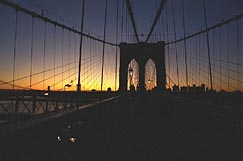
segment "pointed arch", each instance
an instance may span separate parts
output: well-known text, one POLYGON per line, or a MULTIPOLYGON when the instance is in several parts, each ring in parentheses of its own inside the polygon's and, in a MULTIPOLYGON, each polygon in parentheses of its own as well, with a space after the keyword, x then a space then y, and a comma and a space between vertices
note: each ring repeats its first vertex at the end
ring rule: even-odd
POLYGON ((136 59, 134 57, 129 63, 127 67, 127 90, 130 90, 130 86, 132 85, 136 88, 134 89, 137 90, 137 87, 139 83, 139 65, 136 59))
POLYGON ((157 75, 155 60, 154 62, 151 58, 146 62, 145 67, 145 80, 146 90, 151 90, 155 87, 157 86, 157 75))

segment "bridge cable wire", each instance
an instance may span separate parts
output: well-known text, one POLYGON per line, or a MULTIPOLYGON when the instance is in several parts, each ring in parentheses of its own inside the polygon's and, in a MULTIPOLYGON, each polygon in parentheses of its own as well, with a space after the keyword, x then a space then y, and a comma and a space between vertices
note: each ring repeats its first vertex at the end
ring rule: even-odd
MULTIPOLYGON (((213 71, 218 74, 220 74, 220 76, 223 75, 225 77, 230 78, 228 79, 233 80, 239 83, 243 84, 243 82, 239 80, 236 78, 232 77, 227 74, 224 74, 220 72, 221 68, 217 69, 218 68, 213 68, 213 71)), ((190 59, 194 61, 195 62, 197 58, 197 55, 190 55, 190 59)), ((205 58, 201 60, 201 62, 205 63, 209 63, 204 59, 208 59, 207 58, 206 56, 202 56, 200 57, 205 58)), ((234 72, 238 74, 243 74, 243 73, 238 73, 238 70, 229 69, 229 71, 234 72)), ((231 84, 227 82, 229 81, 223 83, 226 83, 226 85, 231 87, 235 89, 237 89, 237 88, 231 85, 229 85, 231 84)), ((213 63, 212 66, 216 67, 220 67, 221 66, 213 63)), ((228 70, 228 67, 222 67, 223 69, 228 70)), ((203 67, 206 67, 204 68, 208 69, 204 64, 203 67)), ((220 81, 220 78, 218 79, 218 76, 217 79, 220 81)), ((204 69, 203 71, 205 72, 204 69)), ((216 75, 214 76, 216 77, 216 75)), ((219 86, 220 88, 220 85, 219 86)))
POLYGON ((119 41, 123 42, 123 25, 124 21, 123 23, 124 17, 124 0, 122 0, 122 6, 121 13, 122 11, 121 16, 121 29, 120 38, 121 40, 119 41))
MULTIPOLYGON (((83 40, 83 35, 81 34, 80 37, 80 41, 79 56, 79 64, 78 68, 79 66, 78 71, 78 79, 77 92, 79 93, 81 90, 80 78, 81 80, 80 76, 81 78, 81 62, 82 56, 83 40)), ((84 21, 85 15, 84 17, 85 11, 85 0, 83 0, 82 7, 82 12, 81 27, 81 32, 82 34, 83 33, 84 21)))
MULTIPOLYGON (((172 6, 173 20, 174 35, 175 40, 177 40, 176 28, 175 17, 174 2, 174 0, 172 0, 172 6)), ((178 61, 178 54, 177 49, 178 51, 177 47, 177 43, 175 43, 175 48, 176 62, 177 76, 178 82, 177 86, 178 84, 178 88, 180 86, 179 83, 179 76, 178 61)))
MULTIPOLYGON (((176 84, 167 73, 166 75, 173 84, 176 84)), ((167 85, 168 85, 168 84, 167 83, 167 85)))
MULTIPOLYGON (((214 64, 215 56, 215 29, 213 29, 212 32, 212 56, 211 60, 212 64, 214 64)), ((215 71, 215 66, 212 66, 212 82, 213 86, 215 83, 214 76, 215 74, 214 69, 215 71)))
MULTIPOLYGON (((3 81, 5 80, 0 80, 0 81, 2 84, 0 85, 7 85, 14 86, 12 85, 14 84, 10 83, 14 81, 9 82, 3 81)), ((21 89, 26 89, 26 90, 28 89, 22 86, 16 85, 15 83, 14 87, 21 89)))
POLYGON ((18 10, 16 10, 15 21, 15 28, 14 43, 14 49, 13 64, 13 86, 12 87, 14 91, 15 84, 15 80, 14 82, 15 78, 15 73, 16 63, 16 59, 17 45, 17 41, 18 27, 18 10))
MULTIPOLYGON (((68 35, 69 33, 68 38, 68 59, 69 65, 70 63, 70 58, 71 50, 71 46, 70 48, 71 42, 70 43, 71 39, 71 34, 70 36, 71 33, 69 29, 69 31, 68 35)), ((69 83, 70 81, 70 65, 69 66, 69 83)))
MULTIPOLYGON (((193 60, 191 56, 190 58, 191 55, 187 58, 192 61, 189 62, 189 63, 194 66, 197 65, 195 63, 196 59, 194 57, 193 60)), ((208 67, 204 65, 201 66, 205 68, 202 68, 202 72, 205 73, 209 73, 207 71, 208 67)), ((204 80, 209 79, 204 75, 201 76, 204 78, 200 79, 199 77, 199 82, 203 82, 204 80)), ((192 73, 193 77, 195 75, 193 71, 192 73)), ((205 63, 207 63, 206 60, 205 63)))
POLYGON ((136 24, 133 11, 132 7, 131 2, 130 0, 125 0, 127 8, 130 18, 131 22, 132 22, 132 26, 136 37, 137 42, 140 42, 138 35, 136 24))
MULTIPOLYGON (((62 60, 61 59, 62 62, 62 73, 63 71, 64 56, 64 50, 63 45, 64 47, 64 28, 62 28, 62 39, 61 37, 62 41, 61 39, 62 43, 61 41, 62 48, 61 46, 62 60)), ((63 82, 62 80, 62 86, 63 88, 64 83, 63 82)), ((63 81, 63 73, 62 75, 62 79, 63 81)))
MULTIPOLYGON (((32 74, 32 77, 35 76, 48 72, 55 70, 53 69, 57 69, 70 65, 68 64, 63 64, 65 65, 54 67, 56 68, 51 68, 44 70, 46 71, 37 72, 32 74)), ((1 85, 10 84, 11 82, 18 81, 25 79, 30 77, 30 75, 26 75, 26 76, 21 77, 14 80, 8 81, 4 81, 4 83, 0 84, 1 85)), ((79 61, 74 61, 76 62, 72 62, 69 64, 73 64, 79 61)))
MULTIPOLYGON (((85 72, 81 74, 83 75, 87 75, 89 72, 88 68, 90 64, 88 63, 90 63, 90 59, 92 59, 89 57, 84 59, 83 60, 83 61, 86 60, 83 64, 84 65, 86 65, 84 69, 83 67, 83 71, 85 71, 85 72)), ((70 79, 70 78, 78 73, 76 70, 74 70, 74 73, 71 73, 70 76, 68 76, 62 79, 61 81, 57 82, 56 83, 51 85, 52 86, 54 86, 58 84, 67 79, 71 80, 70 79)), ((55 76, 61 75, 61 74, 69 72, 69 69, 66 69, 68 70, 66 70, 63 72, 56 74, 55 76)), ((93 58, 97 58, 95 59, 94 60, 98 59, 97 60, 99 60, 99 58, 101 58, 101 56, 100 55, 95 55, 93 58), (96 57, 98 56, 100 57, 96 57)), ((88 78, 89 78, 89 76, 87 77, 83 77, 85 76, 81 77, 85 79, 82 79, 83 84, 87 79, 88 78)), ((70 68, 70 70, 72 70, 77 68, 77 65, 73 66, 75 67, 70 68)), ((48 77, 50 78, 46 78, 49 79, 54 78, 52 77, 48 77)), ((77 80, 72 80, 72 82, 76 81, 77 80)), ((92 72, 90 75, 91 77, 92 72)), ((90 65, 93 66, 93 64, 90 65)), ((70 80, 69 82, 71 82, 70 80)), ((85 87, 85 84, 84 85, 85 87)))
POLYGON ((211 56, 209 42, 209 36, 208 29, 207 18, 206 7, 205 0, 203 0, 203 4, 204 16, 205 23, 206 33, 207 49, 208 55, 208 61, 210 78, 210 82, 211 90, 213 90, 212 74, 211 63, 211 56))
MULTIPOLYGON (((199 58, 196 54, 196 62, 195 71, 196 75, 195 73, 195 80, 196 78, 195 82, 197 80, 198 76, 198 66, 199 58)), ((196 38, 195 43, 195 53, 198 53, 198 36, 199 35, 195 36, 195 40, 196 38)), ((198 84, 199 86, 200 84, 200 80, 198 84)))
MULTIPOLYGON (((53 75, 55 76, 55 75, 56 69, 55 71, 56 65, 55 61, 56 59, 56 25, 54 25, 54 41, 53 39, 54 43, 53 41, 54 45, 54 60, 53 58, 54 70, 53 75)), ((54 81, 53 79, 55 85, 55 81, 56 81, 54 76, 54 81)), ((55 90, 55 86, 54 86, 54 90, 55 90)))
MULTIPOLYGON (((62 82, 65 80, 70 78, 70 76, 73 76, 77 74, 79 72, 75 71, 74 73, 69 75, 63 79, 59 81, 54 83, 51 85, 49 86, 52 87, 53 87, 62 82)), ((54 76, 54 77, 59 75, 63 73, 59 73, 54 76)), ((78 66, 76 66, 70 69, 74 69, 78 66)), ((69 69, 65 71, 64 72, 64 73, 69 71, 69 69)), ((51 77, 48 78, 51 79, 51 77)), ((64 87, 63 86, 63 88, 64 88, 64 87)))
MULTIPOLYGON (((159 37, 159 41, 162 41, 162 34, 161 30, 162 24, 161 19, 162 21, 162 14, 159 18, 158 23, 159 23, 158 27, 159 37)), ((156 8, 158 8, 158 1, 156 1, 156 5, 157 3, 156 8)))
MULTIPOLYGON (((68 69, 64 71, 60 73, 59 73, 54 76, 51 76, 39 81, 31 85, 34 86, 40 83, 51 79, 55 77, 56 76, 60 75, 63 73, 67 73, 69 70, 68 69)), ((30 88, 28 87, 30 86, 26 87, 26 88, 30 88)))
MULTIPOLYGON (((119 0, 117 0, 116 11, 116 44, 118 44, 118 33, 119 25, 118 27, 119 17, 119 0)), ((116 52, 115 50, 116 55, 115 60, 115 92, 117 89, 117 69, 118 63, 117 65, 118 57, 118 47, 116 47, 116 52)))
POLYGON ((129 38, 127 37, 129 37, 128 28, 128 15, 129 17, 128 13, 129 15, 128 10, 126 7, 125 12, 125 42, 128 43, 129 42, 129 38))
MULTIPOLYGON (((240 73, 239 75, 240 71, 240 64, 239 66, 240 62, 240 44, 239 40, 240 42, 239 38, 240 40, 239 36, 240 32, 239 34, 239 20, 237 20, 236 25, 236 39, 237 43, 236 41, 237 45, 237 51, 238 65, 238 80, 239 82, 240 80, 240 73)), ((240 90, 240 85, 238 81, 238 90, 239 88, 240 90)))
POLYGON ((165 28, 164 25, 165 27, 164 23, 165 25, 164 19, 165 19, 163 15, 161 16, 162 18, 162 30, 163 40, 165 40, 165 28))
MULTIPOLYGON (((225 67, 221 66, 221 68, 227 70, 229 69, 230 72, 233 72, 237 74, 238 75, 239 74, 243 74, 242 72, 238 72, 238 69, 232 69, 227 67, 229 66, 225 67)), ((200 56, 202 55, 199 56, 200 55, 196 55, 194 56, 198 56, 205 59, 207 59, 207 57, 205 56, 200 56)), ((221 62, 227 63, 228 66, 228 61, 224 61, 222 60, 221 62)), ((219 62, 220 60, 216 59, 211 59, 219 62)), ((215 63, 216 66, 220 67, 220 65, 216 65, 215 63)), ((214 65, 214 64, 213 62, 212 65, 214 65)), ((204 59, 200 59, 202 60, 204 59)), ((204 62, 206 62, 205 60, 204 62)))
POLYGON ((191 34, 175 41, 168 42, 164 45, 169 45, 175 43, 189 39, 192 37, 194 37, 194 36, 202 34, 213 29, 218 28, 226 24, 228 24, 234 21, 236 21, 242 18, 243 16, 242 12, 241 14, 236 15, 228 19, 224 20, 223 20, 220 22, 207 28, 208 29, 203 29, 197 32, 191 34))
MULTIPOLYGON (((167 37, 167 41, 169 41, 169 31, 168 16, 168 5, 166 5, 165 9, 166 13, 165 11, 166 17, 166 27, 167 37)), ((168 61, 167 65, 168 63, 168 72, 170 78, 171 71, 170 73, 170 48, 171 47, 167 46, 167 51, 168 61)), ((169 88, 171 87, 171 83, 170 82, 171 82, 169 78, 169 88)))
POLYGON ((221 62, 222 58, 222 44, 221 39, 222 29, 220 26, 219 30, 220 34, 219 35, 219 48, 220 56, 219 54, 220 64, 220 92, 222 88, 222 75, 221 77, 222 73, 221 75, 222 71, 222 62, 221 64, 222 60, 221 62))
POLYGON ((92 66, 92 41, 93 40, 89 39, 89 61, 90 59, 89 64, 90 70, 88 70, 92 73, 90 74, 92 79, 93 79, 93 75, 92 66))
MULTIPOLYGON (((11 8, 14 8, 15 10, 22 11, 22 12, 35 17, 51 24, 55 25, 55 24, 60 27, 63 28, 64 28, 80 35, 82 35, 86 37, 88 37, 100 42, 102 42, 104 41, 100 39, 93 36, 90 36, 90 35, 77 30, 72 27, 69 27, 56 21, 50 19, 34 12, 22 7, 22 6, 15 4, 6 0, 1 0, 0 3, 1 3, 11 8)), ((112 46, 116 46, 118 45, 110 42, 105 41, 104 43, 108 44, 112 46)))
MULTIPOLYGON (((44 68, 46 68, 45 65, 46 67, 45 62, 46 57, 45 59, 46 55, 46 20, 44 23, 44 45, 43 60, 43 71, 47 70, 44 68)), ((43 74, 43 91, 45 88, 45 80, 44 82, 45 78, 45 71, 43 74)))
MULTIPOLYGON (((97 56, 92 59, 93 60, 93 64, 92 62, 91 66, 95 66, 94 71, 96 72, 93 72, 95 76, 99 77, 100 68, 99 64, 100 66, 100 61, 102 57, 102 55, 95 55, 97 56), (96 64, 98 65, 95 65, 96 64)), ((89 75, 87 77, 81 77, 83 78, 82 80, 84 88, 87 86, 92 79, 92 72, 90 75, 87 74, 91 73, 87 70, 83 73, 81 74, 85 75, 89 75), (89 81, 88 79, 90 76, 91 78, 89 81), (85 82, 88 82, 86 85, 85 82), (87 79, 88 81, 86 81, 87 79)), ((84 68, 86 69, 89 67, 87 66, 84 68)), ((87 62, 86 64, 88 64, 87 62)))
MULTIPOLYGON (((184 51, 185 59, 185 65, 186 79, 186 86, 188 87, 189 86, 188 81, 188 74, 187 59, 187 44, 186 39, 184 39, 184 43, 185 53, 184 51)), ((183 14, 182 12, 183 22, 183 31, 184 37, 186 37, 185 24, 185 13, 184 4, 184 0, 182 0, 182 4, 181 2, 182 6, 182 10, 183 14)))
MULTIPOLYGON (((76 56, 77 52, 76 54, 77 50, 77 46, 76 33, 74 33, 74 62, 76 59, 77 54, 76 56)), ((75 85, 77 85, 77 74, 75 74, 75 85)), ((75 67, 77 66, 75 62, 75 67)), ((75 72, 77 69, 75 68, 75 72)), ((62 87, 63 87, 63 86, 62 85, 62 87)))
POLYGON ((167 1, 168 0, 161 0, 160 4, 159 9, 158 9, 153 22, 150 30, 145 42, 149 42, 148 41, 150 38, 152 34, 157 23, 159 18, 160 18, 161 13, 167 1))
POLYGON ((101 76, 101 92, 103 89, 103 81, 104 67, 104 61, 105 47, 105 43, 104 43, 106 39, 106 32, 107 18, 107 11, 108 9, 107 0, 106 0, 105 9, 105 18, 104 22, 105 20, 104 25, 104 29, 103 42, 102 57, 102 69, 101 73, 102 71, 101 76))
MULTIPOLYGON (((92 80, 92 74, 92 73, 89 75, 88 76, 89 70, 90 66, 94 66, 91 64, 90 65, 91 60, 94 60, 90 57, 90 53, 89 55, 86 59, 86 56, 83 60, 82 58, 83 62, 84 60, 88 60, 84 62, 83 65, 87 65, 83 68, 84 69, 82 70, 86 72, 82 73, 82 75, 87 75, 87 76, 88 77, 84 76, 81 78, 85 78, 81 80, 84 84, 83 88, 84 86, 84 90, 85 88, 86 79, 88 79, 90 76, 92 80)), ((70 75, 70 76, 64 78, 62 81, 68 79, 69 79, 78 73, 75 71, 77 70, 74 70, 75 72, 71 74, 70 75)), ((72 69, 71 67, 70 71, 72 70, 73 72, 73 69, 76 69, 77 66, 75 65, 72 69)), ((91 40, 92 39, 87 39, 87 42, 90 42, 91 40)), ((102 56, 96 55, 95 54, 94 58, 98 56, 100 57, 102 56)), ((77 78, 75 78, 75 80, 70 81, 72 82, 76 81, 77 78)), ((60 80, 58 83, 55 84, 57 84, 61 82, 60 80)), ((67 71, 69 72, 69 70, 70 69, 66 70, 67 71)), ((89 83, 91 80, 87 81, 89 83)), ((54 85, 53 83, 52 87, 54 85)))
POLYGON ((31 58, 30 63, 30 81, 29 79, 30 83, 30 91, 32 87, 32 79, 33 69, 32 71, 33 65, 33 47, 34 43, 33 45, 34 41, 33 43, 34 39, 34 17, 32 17, 31 28, 31 51, 30 55, 31 53, 30 60, 31 58))
POLYGON ((227 42, 227 73, 228 73, 227 77, 228 87, 228 92, 229 90, 229 86, 230 88, 229 83, 230 83, 229 80, 230 82, 229 76, 230 78, 230 68, 229 70, 230 66, 229 64, 230 58, 230 48, 229 43, 230 45, 229 36, 229 31, 230 33, 229 28, 228 26, 227 30, 228 28, 226 40, 227 42))
POLYGON ((202 40, 202 35, 198 35, 199 39, 198 37, 198 70, 199 80, 202 76, 201 69, 201 61, 202 47, 202 43, 201 45, 202 41, 201 38, 202 40))
MULTIPOLYGON (((222 79, 222 81, 226 86, 227 84, 227 89, 228 87, 228 86, 236 90, 237 90, 237 87, 234 86, 228 83, 228 81, 223 81, 222 79)), ((230 79, 238 82, 238 81, 236 78, 230 77, 229 78, 228 74, 224 74, 222 73, 221 72, 222 76, 226 77, 230 79)), ((215 70, 213 71, 219 74, 221 73, 219 71, 215 70)), ((201 65, 205 68, 208 69, 208 67, 204 65, 201 65)), ((192 57, 191 57, 188 58, 194 60, 196 59, 192 57)), ((202 69, 202 72, 203 70, 206 74, 207 72, 207 71, 202 69)), ((207 61, 203 61, 205 63, 209 63, 207 61)), ((243 84, 242 80, 241 82, 240 80, 239 83, 242 83, 243 84)), ((216 75, 215 78, 219 79, 216 75)), ((205 76, 203 77, 206 79, 207 79, 205 76)), ((212 65, 214 65, 213 63, 212 65)), ((226 67, 225 69, 227 69, 226 67)))

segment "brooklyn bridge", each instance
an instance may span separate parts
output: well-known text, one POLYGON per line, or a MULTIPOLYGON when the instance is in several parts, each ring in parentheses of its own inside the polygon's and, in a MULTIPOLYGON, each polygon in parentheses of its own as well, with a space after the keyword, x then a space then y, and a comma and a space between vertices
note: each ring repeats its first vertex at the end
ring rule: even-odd
POLYGON ((0 161, 83 161, 152 161, 156 160, 165 161, 242 161, 243 157, 242 133, 243 123, 243 19, 243 2, 239 0, 153 0, 149 1, 123 0, 77 0, 69 1, 0 0, 0 153, 0 161))

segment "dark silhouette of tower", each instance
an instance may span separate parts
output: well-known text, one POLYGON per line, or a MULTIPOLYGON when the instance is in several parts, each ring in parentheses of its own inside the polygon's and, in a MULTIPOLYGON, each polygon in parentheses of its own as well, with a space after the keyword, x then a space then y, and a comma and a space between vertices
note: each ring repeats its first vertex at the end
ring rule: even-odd
POLYGON ((154 61, 156 69, 157 79, 157 88, 163 90, 165 90, 166 86, 166 79, 165 58, 165 43, 162 41, 160 41, 156 43, 144 43, 144 42, 132 44, 124 43, 120 43, 120 70, 119 75, 120 73, 119 82, 119 91, 127 91, 128 71, 128 66, 132 59, 134 59, 137 61, 139 68, 139 90, 143 91, 146 89, 145 86, 145 66, 148 60, 151 59, 154 61))

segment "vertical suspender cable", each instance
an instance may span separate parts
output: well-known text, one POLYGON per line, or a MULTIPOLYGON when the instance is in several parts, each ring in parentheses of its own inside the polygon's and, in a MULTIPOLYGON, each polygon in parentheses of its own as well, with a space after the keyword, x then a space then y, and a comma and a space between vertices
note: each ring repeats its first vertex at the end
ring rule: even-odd
POLYGON ((31 58, 30 65, 30 91, 32 88, 32 73, 33 59, 33 44, 34 30, 34 18, 32 15, 32 19, 31 32, 31 53, 30 60, 31 58))
MULTIPOLYGON (((189 85, 188 82, 188 75, 187 60, 187 48, 186 39, 184 39, 184 45, 185 51, 184 49, 185 53, 185 66, 186 78, 186 82, 187 90, 189 85)), ((186 37, 185 28, 185 15, 184 11, 185 13, 184 8, 184 0, 182 0, 182 4, 183 18, 183 27, 184 37, 186 37)))
MULTIPOLYGON (((227 86, 228 84, 228 91, 229 93, 230 84, 229 86, 230 81, 229 76, 230 78, 230 70, 229 72, 230 68, 229 70, 230 66, 229 63, 230 55, 230 51, 229 42, 230 44, 229 39, 229 32, 228 30, 227 33, 227 68, 228 72, 227 70, 228 74, 227 76, 229 77, 227 78, 228 80, 227 84, 228 82, 227 86)), ((227 29, 229 30, 229 28, 227 29)))
POLYGON ((89 64, 90 64, 89 67, 90 70, 88 70, 92 73, 90 75, 91 79, 93 79, 92 76, 93 75, 92 70, 92 39, 89 39, 89 40, 90 45, 89 43, 90 50, 89 48, 90 53, 89 64))
POLYGON ((127 28, 128 24, 127 26, 128 18, 128 13, 127 8, 126 6, 125 13, 125 26, 126 38, 126 42, 128 42, 127 37, 128 35, 127 28))
POLYGON ((124 12, 124 0, 122 0, 122 11, 121 16, 122 14, 121 21, 121 43, 123 40, 123 26, 124 12))
MULTIPOLYGON (((158 26, 157 24, 154 30, 155 36, 154 35, 154 39, 156 42, 158 32, 159 22, 159 18, 158 21, 158 26)), ((159 9, 158 8, 157 0, 156 0, 155 5, 155 10, 159 9)))
MULTIPOLYGON (((79 93, 81 89, 80 79, 81 71, 81 65, 82 51, 82 46, 83 36, 84 35, 80 34, 80 43, 79 58, 79 64, 78 79, 77 92, 79 93)), ((85 0, 83 0, 82 9, 82 13, 81 28, 81 33, 83 33, 84 19, 84 15, 85 11, 84 13, 85 7, 85 0)))
MULTIPOLYGON (((160 42, 162 39, 161 26, 161 19, 162 15, 160 15, 160 17, 158 21, 159 25, 158 26, 159 38, 160 42)), ((158 3, 157 0, 156 3, 158 3)))
MULTIPOLYGON (((215 58, 215 31, 213 28, 212 33, 212 40, 213 38, 212 42, 213 40, 212 45, 212 51, 213 53, 212 54, 212 59, 213 57, 212 61, 213 65, 215 63, 213 62, 215 58)), ((215 76, 215 70, 216 72, 215 67, 215 66, 212 66, 212 77, 215 76)), ((215 83, 215 79, 213 79, 212 81, 213 85, 215 83)))
POLYGON ((237 35, 236 34, 237 38, 236 36, 237 42, 237 53, 238 57, 237 55, 238 61, 238 90, 240 90, 240 47, 239 42, 240 44, 239 39, 239 21, 238 19, 236 23, 237 33, 236 31, 237 35))
POLYGON ((222 63, 221 64, 222 56, 222 48, 221 39, 221 35, 222 31, 221 30, 221 26, 219 29, 220 32, 219 37, 219 47, 220 57, 219 55, 220 59, 219 57, 220 61, 219 60, 220 64, 219 67, 220 65, 220 92, 222 89, 222 75, 221 77, 222 69, 221 67, 222 63))
POLYGON ((54 66, 54 91, 55 89, 55 76, 56 72, 55 74, 56 70, 55 72, 56 68, 55 60, 56 58, 56 24, 54 27, 54 62, 53 60, 54 66))
POLYGON ((192 49, 192 45, 193 47, 192 42, 193 39, 190 39, 188 44, 189 46, 189 52, 188 52, 190 60, 189 58, 189 85, 191 81, 191 85, 193 85, 192 74, 192 55, 191 57, 192 49))
MULTIPOLYGON (((75 64, 74 62, 75 67, 74 71, 75 69, 75 73, 76 73, 76 47, 77 49, 76 42, 76 33, 74 33, 74 60, 75 64)), ((77 74, 75 74, 75 80, 75 84, 78 84, 76 83, 77 81, 77 74)))
POLYGON ((101 81, 101 91, 103 91, 103 81, 104 67, 104 57, 105 47, 105 43, 104 43, 106 39, 106 29, 107 15, 107 0, 106 0, 105 9, 105 16, 104 31, 103 44, 102 59, 102 66, 101 81))
MULTIPOLYGON (((118 44, 118 29, 119 15, 119 0, 117 0, 117 4, 116 8, 117 6, 116 11, 117 9, 116 14, 116 44, 118 44)), ((115 50, 116 54, 115 60, 116 58, 115 63, 115 92, 117 89, 117 63, 118 59, 117 61, 118 53, 118 47, 116 47, 116 52, 115 50)))
MULTIPOLYGON (((199 34, 199 43, 198 41, 199 45, 198 48, 199 46, 199 72, 198 70, 199 77, 199 82, 201 79, 201 34, 199 34)), ((203 83, 203 82, 202 81, 202 83, 203 83)))
POLYGON ((92 66, 91 69, 92 75, 91 75, 93 82, 91 91, 93 89, 95 89, 95 81, 94 79, 96 75, 94 72, 95 72, 94 68, 95 70, 95 63, 94 65, 95 61, 92 59, 94 59, 96 55, 95 52, 94 40, 91 39, 91 62, 92 66))
MULTIPOLYGON (((92 69, 91 67, 92 73, 92 79, 94 80, 93 83, 94 81, 92 89, 95 89, 95 79, 94 79, 96 75, 94 72, 95 66, 94 61, 93 63, 93 59, 91 59, 92 65, 92 69)), ((93 39, 92 41, 92 55, 90 56, 95 57, 96 56, 95 51, 95 44, 93 39)))
MULTIPOLYGON (((196 43, 195 42, 196 42, 196 37, 194 37, 194 41, 192 42, 192 46, 191 47, 192 48, 192 52, 190 53, 191 54, 191 58, 192 58, 193 54, 197 53, 195 52, 195 45, 196 43)), ((191 68, 191 77, 192 77, 192 83, 195 84, 196 81, 194 77, 195 77, 195 74, 192 73, 195 71, 193 69, 194 69, 194 65, 192 64, 192 68, 191 68)), ((196 60, 192 60, 193 61, 193 63, 196 63, 196 60), (195 62, 194 62, 195 61, 195 62)), ((192 39, 193 40, 193 39, 192 39)))
POLYGON ((64 51, 63 53, 64 49, 63 47, 64 43, 64 28, 62 28, 62 50, 61 48, 62 52, 62 88, 64 88, 63 77, 63 71, 64 71, 63 67, 64 59, 64 51))
POLYGON ((44 70, 43 75, 43 91, 45 88, 45 64, 46 50, 46 22, 45 20, 44 31, 44 51, 43 55, 44 53, 43 58, 43 72, 44 70))
POLYGON ((70 43, 71 39, 70 41, 71 37, 70 39, 71 36, 70 35, 71 33, 69 29, 69 33, 68 46, 68 62, 69 66, 68 64, 69 70, 69 78, 68 76, 69 80, 69 84, 70 82, 70 68, 71 70, 70 63, 70 53, 71 55, 70 49, 71 51, 70 46, 71 44, 70 43))
POLYGON ((196 68, 195 72, 196 70, 195 77, 195 82, 198 81, 198 85, 200 85, 200 80, 196 80, 199 78, 198 75, 198 60, 199 62, 198 57, 199 59, 198 52, 198 34, 196 37, 196 43, 195 41, 196 45, 195 53, 196 59, 196 63, 195 70, 196 68))
POLYGON ((18 26, 18 10, 16 10, 15 25, 15 30, 14 45, 14 50, 13 65, 13 84, 12 88, 14 91, 15 85, 15 70, 16 66, 15 68, 16 64, 16 59, 17 45, 17 40, 18 26))
POLYGON ((165 35, 164 22, 165 24, 164 20, 164 16, 162 14, 162 31, 163 37, 163 41, 165 41, 165 35))
MULTIPOLYGON (((168 8, 166 4, 166 23, 167 37, 167 42, 169 42, 169 36, 168 21, 168 12, 167 8, 168 8)), ((170 57, 169 59, 170 54, 169 45, 167 45, 167 49, 168 55, 167 53, 168 57, 168 72, 169 78, 170 78, 170 57)), ((171 80, 169 79, 169 89, 171 87, 171 83, 170 85, 171 80)))
POLYGON ((206 33, 207 44, 208 56, 209 68, 210 80, 211 90, 213 90, 212 76, 211 63, 210 49, 209 42, 209 36, 208 31, 207 18, 206 9, 205 0, 203 0, 204 17, 205 21, 206 33))
MULTIPOLYGON (((172 1, 172 6, 173 16, 173 20, 174 34, 175 42, 177 39, 176 28, 175 25, 176 27, 175 19, 175 15, 174 4, 173 0, 172 1)), ((175 43, 175 49, 176 59, 176 63, 177 67, 176 65, 177 71, 177 76, 178 84, 177 84, 179 88, 179 76, 178 61, 178 56, 177 47, 177 43, 175 43)))

